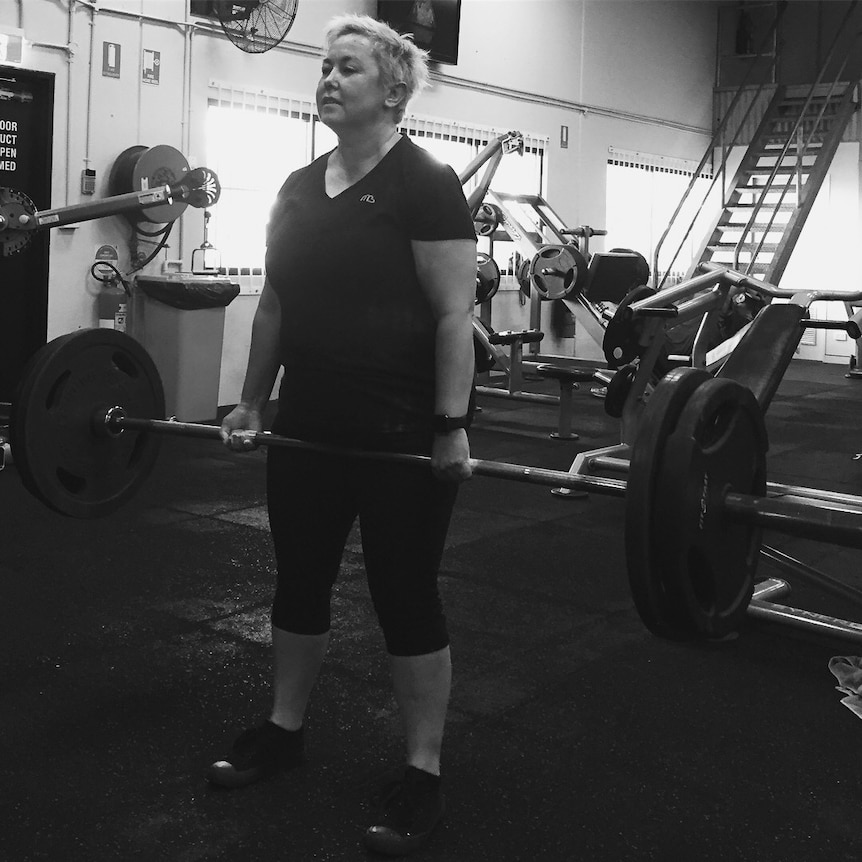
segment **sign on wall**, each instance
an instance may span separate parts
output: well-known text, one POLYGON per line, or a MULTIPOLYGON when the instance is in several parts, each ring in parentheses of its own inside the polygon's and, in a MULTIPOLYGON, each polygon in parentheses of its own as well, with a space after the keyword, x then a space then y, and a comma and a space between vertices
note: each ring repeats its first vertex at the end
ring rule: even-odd
POLYGON ((149 84, 159 85, 160 61, 160 52, 152 50, 144 49, 143 56, 142 81, 149 84))
MULTIPOLYGON (((53 122, 54 76, 48 73, 20 69, 6 65, 0 67, 0 186, 30 198, 37 210, 49 209, 50 204, 53 122)), ((46 341, 48 293, 49 231, 36 231, 28 245, 14 253, 0 257, 0 392, 0 401, 13 401, 14 391, 26 361, 46 341)))
POLYGON ((103 42, 103 51, 102 74, 107 77, 120 78, 121 56, 121 46, 119 43, 103 42))

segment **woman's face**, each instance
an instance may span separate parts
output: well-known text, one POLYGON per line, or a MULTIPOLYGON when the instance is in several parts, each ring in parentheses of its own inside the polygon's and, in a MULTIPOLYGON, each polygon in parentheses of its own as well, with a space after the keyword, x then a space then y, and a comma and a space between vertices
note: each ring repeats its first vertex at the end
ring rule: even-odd
POLYGON ((316 98, 318 114, 322 122, 338 133, 341 129, 360 127, 379 121, 385 114, 387 91, 378 64, 372 52, 370 42, 366 37, 350 33, 335 40, 323 60, 321 77, 317 87, 316 98))

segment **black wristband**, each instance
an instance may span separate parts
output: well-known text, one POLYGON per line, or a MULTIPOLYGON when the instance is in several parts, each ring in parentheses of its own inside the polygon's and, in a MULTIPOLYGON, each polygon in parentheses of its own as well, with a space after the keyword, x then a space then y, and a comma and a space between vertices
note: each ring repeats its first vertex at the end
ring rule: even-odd
POLYGON ((457 417, 451 417, 447 414, 436 414, 433 418, 432 428, 435 433, 447 433, 458 429, 467 428, 469 424, 469 416, 465 415, 457 417))

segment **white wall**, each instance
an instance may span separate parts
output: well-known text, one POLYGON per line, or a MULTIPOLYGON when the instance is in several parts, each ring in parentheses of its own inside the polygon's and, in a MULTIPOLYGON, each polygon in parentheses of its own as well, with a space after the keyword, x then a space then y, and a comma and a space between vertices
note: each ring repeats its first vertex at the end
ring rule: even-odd
MULTIPOLYGON (((417 114, 549 135, 547 199, 568 224, 605 224, 605 169, 608 146, 699 160, 707 141, 711 118, 716 16, 715 3, 704 0, 462 0, 459 65, 438 67, 439 80, 410 107, 417 114), (560 148, 560 126, 569 127, 569 147, 560 148)), ((168 144, 182 151, 193 165, 202 163, 207 87, 211 79, 305 96, 312 95, 318 73, 322 26, 334 13, 345 12, 375 13, 375 0, 301 0, 293 27, 283 45, 261 56, 242 53, 215 28, 188 26, 183 0, 99 0, 98 4, 67 0, 4 0, 0 5, 0 27, 22 27, 30 43, 24 65, 56 74, 53 207, 80 203, 80 171, 86 166, 98 170, 97 197, 106 196, 109 171, 117 156, 129 146, 168 144), (119 81, 101 75, 101 46, 105 40, 122 44, 123 68, 119 81), (140 59, 143 48, 161 52, 160 85, 141 84, 140 59)), ((95 324, 95 284, 88 273, 95 247, 106 242, 120 246, 120 268, 128 267, 128 226, 122 217, 110 217, 51 233, 48 337, 95 324)), ((240 296, 227 310, 220 404, 233 403, 238 397, 256 298, 240 296)), ((202 214, 189 208, 175 229, 168 248, 146 271, 159 272, 163 260, 181 259, 186 269, 202 235, 202 214)))
MULTIPOLYGON (((862 274, 854 266, 860 226, 860 144, 847 142, 840 144, 824 183, 819 192, 781 282, 782 287, 801 291, 822 290, 853 292, 862 291, 862 274)), ((813 343, 800 345, 797 355, 801 358, 836 363, 847 363, 848 357, 856 352, 856 343, 843 332, 827 330, 811 330, 805 340, 813 343)), ((846 312, 842 302, 815 302, 810 309, 811 318, 846 320, 846 312)))

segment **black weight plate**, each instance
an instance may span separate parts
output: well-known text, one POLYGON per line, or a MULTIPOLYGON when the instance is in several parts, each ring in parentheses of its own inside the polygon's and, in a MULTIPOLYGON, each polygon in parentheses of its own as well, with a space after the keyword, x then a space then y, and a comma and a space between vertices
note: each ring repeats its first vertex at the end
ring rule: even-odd
POLYGON ((575 245, 565 245, 561 246, 545 246, 539 249, 530 264, 531 283, 543 301, 562 299, 582 289, 587 276, 588 264, 584 256, 575 245))
POLYGON ((673 529, 673 524, 661 523, 657 517, 657 487, 668 437, 672 434, 687 402, 700 385, 713 378, 705 370, 697 368, 679 368, 670 372, 658 385, 647 402, 630 461, 625 504, 625 542, 628 577, 636 609, 647 628, 656 635, 676 640, 690 639, 697 635, 680 606, 679 597, 666 583, 660 560, 659 547, 667 532, 673 529))
POLYGON ((492 257, 483 252, 477 252, 477 265, 476 288, 475 304, 479 305, 492 299, 499 289, 501 278, 501 273, 498 265, 492 257))
MULTIPOLYGON (((134 191, 144 191, 177 182, 189 172, 190 168, 186 159, 179 151, 168 145, 158 145, 146 150, 135 162, 132 172, 132 185, 134 191)), ((187 202, 179 200, 175 200, 170 203, 145 208, 140 211, 140 218, 156 224, 173 222, 183 214, 187 207, 187 202)))
POLYGON ((93 420, 97 413, 113 406, 122 406, 131 417, 163 418, 165 409, 162 382, 151 358, 138 342, 121 332, 107 329, 88 329, 65 335, 48 343, 34 355, 24 372, 11 413, 10 436, 15 463, 26 488, 49 508, 71 517, 92 518, 108 514, 134 495, 153 467, 158 452, 158 438, 152 434, 128 430, 117 436, 100 433, 93 420))
POLYGON ((617 307, 612 319, 608 322, 602 344, 603 351, 609 367, 615 369, 630 363, 640 355, 641 349, 639 342, 641 331, 641 322, 634 319, 628 307, 634 303, 655 295, 656 291, 651 287, 644 285, 633 289, 624 297, 617 307))
POLYGON ((618 369, 607 385, 604 401, 604 408, 606 413, 613 418, 621 418, 626 400, 638 370, 637 365, 629 364, 618 369))
POLYGON ((478 236, 484 237, 491 236, 499 227, 501 215, 497 207, 488 203, 483 203, 480 207, 474 219, 474 228, 478 236))
POLYGON ((530 272, 531 264, 530 260, 525 259, 521 261, 516 273, 516 278, 518 282, 521 293, 529 299, 531 290, 531 277, 530 272))
POLYGON ((737 629, 743 621, 753 593, 755 573, 761 544, 761 530, 754 526, 728 521, 723 515, 723 498, 728 491, 764 496, 766 492, 766 464, 767 436, 761 408, 751 391, 731 379, 706 380, 690 397, 678 420, 676 429, 667 439, 656 486, 656 521, 669 526, 656 549, 660 568, 668 584, 672 584, 693 627, 705 637, 719 638, 737 629))

